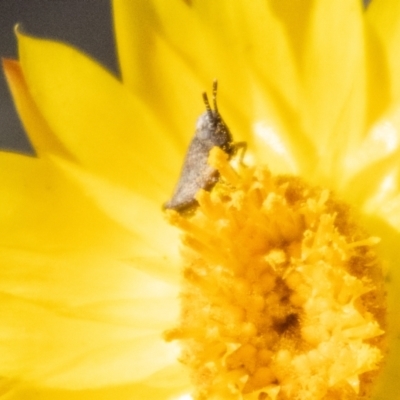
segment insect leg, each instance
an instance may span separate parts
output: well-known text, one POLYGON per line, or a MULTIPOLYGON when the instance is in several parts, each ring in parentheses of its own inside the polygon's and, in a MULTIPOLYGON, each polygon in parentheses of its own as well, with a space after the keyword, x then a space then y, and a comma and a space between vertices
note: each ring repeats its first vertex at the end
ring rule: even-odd
POLYGON ((243 162, 244 156, 246 152, 247 148, 247 142, 243 141, 239 142, 236 142, 232 143, 232 156, 236 156, 240 151, 239 158, 239 162, 242 166, 244 164, 243 162))

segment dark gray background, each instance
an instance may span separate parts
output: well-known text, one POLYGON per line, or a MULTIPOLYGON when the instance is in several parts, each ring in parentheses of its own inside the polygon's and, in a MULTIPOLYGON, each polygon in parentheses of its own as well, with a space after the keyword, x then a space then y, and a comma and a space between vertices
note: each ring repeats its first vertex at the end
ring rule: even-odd
MULTIPOLYGON (((17 58, 17 47, 13 28, 16 23, 21 23, 24 31, 37 36, 61 40, 76 46, 88 53, 105 65, 115 73, 118 74, 112 29, 112 24, 110 0, 0 0, 0 57, 5 58, 17 58)), ((0 149, 15 150, 26 152, 31 152, 31 148, 15 111, 5 80, 4 74, 1 68, 0 77, 0 149)))
MULTIPOLYGON (((78 47, 91 55, 118 75, 118 70, 113 39, 110 0, 0 0, 0 57, 6 57, 17 58, 17 48, 13 29, 16 23, 21 23, 25 32, 42 37, 62 40, 78 47)), ((17 116, 8 90, 2 70, 0 74, 0 148, 8 150, 16 150, 23 152, 31 153, 32 150, 17 116)), ((364 0, 364 4, 368 4, 369 0, 364 0)))

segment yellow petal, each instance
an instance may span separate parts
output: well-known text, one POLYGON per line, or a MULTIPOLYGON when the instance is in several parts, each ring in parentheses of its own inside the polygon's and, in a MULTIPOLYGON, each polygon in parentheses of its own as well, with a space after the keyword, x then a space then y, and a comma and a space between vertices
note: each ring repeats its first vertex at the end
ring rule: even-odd
MULTIPOLYGON (((287 17, 289 9, 284 10, 275 2, 267 2, 260 0, 249 2, 243 0, 235 1, 224 0, 216 2, 212 1, 193 2, 192 9, 202 25, 206 26, 212 33, 212 38, 208 45, 209 49, 218 46, 215 42, 219 43, 222 51, 218 52, 217 57, 208 62, 218 64, 225 61, 231 65, 235 65, 234 71, 237 75, 240 68, 246 68, 248 77, 254 74, 255 81, 262 85, 266 96, 270 95, 273 99, 280 98, 292 106, 297 105, 300 86, 299 85, 295 51, 293 51, 292 44, 289 40, 286 28, 281 19, 287 17)), ((198 51, 188 41, 183 47, 186 53, 198 51)), ((207 59, 207 50, 199 55, 202 59, 207 59)), ((165 16, 165 20, 172 24, 173 19, 165 16)), ((176 34, 171 39, 178 43, 178 35, 176 34)), ((173 31, 172 26, 167 33, 168 39, 173 31)), ((251 108, 248 103, 244 102, 245 106, 251 108)), ((225 73, 229 73, 229 67, 227 67, 225 73)), ((232 98, 236 97, 232 92, 232 98)))
MULTIPOLYGON (((90 285, 92 273, 100 280, 104 278, 100 271, 100 266, 117 260, 127 268, 137 268, 156 277, 176 283, 178 272, 176 267, 171 269, 171 265, 178 265, 170 248, 164 253, 165 258, 160 258, 160 250, 150 238, 158 233, 161 241, 166 242, 165 237, 172 238, 177 235, 162 220, 161 207, 157 206, 152 212, 160 230, 147 226, 144 210, 138 210, 138 214, 143 221, 142 225, 134 224, 129 227, 130 232, 120 226, 120 220, 117 225, 99 209, 81 188, 64 177, 51 162, 35 158, 0 152, 0 169, 2 173, 2 183, 3 189, 0 193, 0 217, 2 221, 0 228, 0 246, 21 251, 19 263, 39 257, 42 251, 43 257, 56 255, 62 272, 70 263, 75 264, 74 253, 79 260, 79 254, 84 257, 82 262, 90 261, 98 267, 92 270, 87 267, 87 278, 82 279, 82 286, 90 285), (148 233, 147 237, 143 237, 143 229, 148 233)), ((103 196, 110 200, 109 188, 114 186, 104 184, 103 196)), ((118 201, 108 203, 114 213, 118 213, 118 201)), ((128 202, 127 208, 138 209, 134 202, 128 202)), ((124 217, 120 212, 117 217, 124 217)))
MULTIPOLYGON (((158 0, 143 3, 114 0, 113 6, 119 58, 124 82, 134 90, 152 91, 164 81, 157 76, 169 62, 168 58, 160 59, 161 63, 158 67, 153 69, 143 68, 143 64, 153 64, 156 40, 160 35, 191 66, 196 65, 196 70, 200 76, 204 75, 203 71, 219 76, 219 70, 223 75, 219 78, 229 82, 232 78, 239 85, 229 88, 236 96, 230 96, 231 102, 240 97, 240 86, 246 85, 249 72, 247 62, 251 62, 257 69, 257 73, 262 75, 266 74, 270 83, 277 87, 276 83, 280 82, 279 89, 286 88, 281 92, 286 96, 296 92, 295 73, 287 41, 285 29, 275 14, 275 10, 267 3, 257 0, 250 4, 244 1, 194 2, 177 2, 172 5, 158 0), (232 65, 235 65, 234 72, 236 79, 232 74, 232 65), (273 57, 274 52, 278 52, 280 57, 273 57), (144 76, 150 77, 144 85, 144 76), (248 68, 244 75, 243 66, 248 68), (138 33, 132 35, 132 30, 138 33)), ((175 78, 180 78, 178 72, 175 78)))
MULTIPOLYGON (((196 119, 205 109, 200 94, 211 89, 212 80, 216 78, 220 80, 219 101, 221 112, 229 126, 233 127, 235 132, 242 132, 235 127, 238 113, 229 110, 233 108, 231 104, 226 104, 226 97, 232 102, 235 98, 228 95, 233 93, 232 76, 232 69, 224 68, 213 61, 220 57, 218 44, 213 41, 212 47, 208 45, 213 39, 208 29, 201 26, 192 10, 183 2, 177 2, 171 8, 166 2, 129 2, 117 0, 113 2, 114 19, 119 57, 124 84, 133 92, 138 94, 156 111, 158 116, 170 128, 170 140, 179 141, 183 153, 193 133, 196 119), (173 14, 173 20, 168 19, 173 14)), ((234 86, 237 96, 241 96, 241 89, 245 86, 246 82, 238 78, 234 86)))
POLYGON ((113 399, 124 400, 141 399, 156 400, 165 399, 178 400, 183 393, 189 392, 189 384, 182 366, 176 365, 166 368, 153 375, 143 383, 130 384, 107 387, 97 389, 75 390, 76 391, 57 389, 28 387, 14 383, 4 384, 1 393, 6 392, 2 398, 6 400, 19 400, 23 399, 46 400, 108 400, 113 399))
POLYGON ((96 320, 110 323, 114 320, 119 325, 150 329, 156 326, 160 329, 166 329, 176 316, 177 308, 177 288, 151 276, 145 271, 139 271, 134 266, 95 252, 88 247, 87 254, 77 253, 56 253, 42 254, 32 251, 25 251, 1 247, 3 267, 0 273, 1 280, 0 287, 1 291, 27 301, 31 300, 39 304, 63 315, 83 319, 96 320), (157 305, 163 302, 169 307, 163 311, 163 315, 151 320, 157 312, 157 305), (143 301, 143 307, 130 308, 143 301), (150 303, 150 299, 154 300, 154 305, 150 303))
POLYGON ((254 89, 254 97, 259 99, 255 103, 254 109, 257 116, 254 120, 252 127, 254 150, 256 157, 259 162, 268 164, 275 173, 309 174, 318 161, 318 156, 315 145, 305 132, 299 129, 298 120, 295 110, 289 108, 286 103, 278 101, 272 102, 262 94, 262 88, 254 89))
POLYGON ((399 399, 399 390, 400 370, 399 366, 400 354, 400 322, 399 305, 400 283, 400 273, 398 251, 398 244, 400 241, 399 226, 396 230, 375 216, 369 216, 363 220, 367 229, 383 239, 378 247, 378 249, 385 263, 382 267, 387 268, 386 284, 388 301, 388 352, 385 361, 384 368, 377 382, 374 399, 386 399, 395 400, 399 399))
POLYGON ((0 372, 2 376, 13 377, 23 376, 25 381, 42 386, 73 388, 96 387, 138 381, 173 362, 177 355, 174 348, 164 342, 161 336, 164 330, 170 328, 177 317, 178 307, 176 292, 174 288, 132 268, 109 259, 91 255, 52 255, 25 254, 19 250, 2 249, 1 290, 2 294, 0 327, 2 334, 0 349, 0 372))
POLYGON ((153 200, 145 197, 139 192, 128 191, 124 188, 108 182, 93 174, 90 174, 71 163, 61 160, 56 160, 66 173, 74 179, 82 186, 82 190, 86 190, 93 198, 98 206, 109 216, 127 229, 131 230, 140 246, 137 246, 135 256, 141 256, 148 254, 145 249, 152 248, 161 256, 175 256, 179 258, 175 244, 178 239, 178 233, 165 223, 164 217, 161 209, 161 205, 153 200))
POLYGON ((0 357, 0 375, 11 377, 24 376, 25 380, 44 385, 73 388, 98 386, 140 380, 172 362, 177 356, 161 338, 161 332, 170 326, 177 316, 176 289, 134 269, 134 261, 127 262, 134 253, 135 242, 129 234, 119 229, 92 205, 74 185, 50 167, 51 162, 0 152, 2 170, 5 174, 3 184, 7 190, 1 192, 1 207, 3 223, 1 227, 2 266, 1 277, 2 306, 0 357), (161 356, 153 361, 155 355, 161 356))
POLYGON ((9 153, 0 152, 0 165, 2 173, 2 189, 0 193, 0 215, 2 222, 0 226, 0 239, 3 246, 7 245, 14 248, 31 249, 38 252, 59 249, 66 251, 96 247, 101 248, 106 240, 109 245, 108 251, 112 252, 112 248, 122 248, 127 242, 127 235, 101 213, 78 187, 66 179, 52 166, 51 162, 31 157, 27 157, 9 153), (93 236, 93 228, 97 234, 93 236))
POLYGON ((25 129, 35 149, 39 155, 43 155, 47 153, 51 153, 58 154, 70 159, 71 156, 60 142, 54 135, 34 102, 27 86, 19 63, 13 60, 3 59, 3 65, 4 71, 19 115, 23 123, 25 129))
POLYGON ((302 117, 303 128, 315 141, 318 147, 319 155, 324 163, 331 150, 330 145, 334 143, 343 143, 337 140, 339 134, 343 137, 345 132, 350 132, 357 137, 361 135, 360 131, 363 127, 362 118, 358 126, 354 126, 353 119, 357 121, 362 113, 356 108, 361 106, 355 102, 347 101, 355 90, 358 102, 362 101, 363 97, 359 90, 363 85, 363 73, 365 65, 362 3, 357 0, 336 2, 313 1, 312 8, 307 25, 302 61, 302 74, 304 101, 299 112, 302 117), (338 128, 338 121, 344 111, 348 112, 347 124, 341 124, 338 128), (347 39, 338 41, 338 35, 347 39), (352 106, 351 112, 345 110, 348 106, 352 106))
POLYGON ((165 342, 158 331, 141 330, 119 325, 83 319, 69 318, 30 302, 23 301, 11 296, 2 294, 1 298, 2 330, 2 339, 0 347, 2 361, 0 368, 2 376, 23 376, 25 381, 42 386, 72 388, 91 388, 138 381, 166 366, 175 362, 178 353, 174 346, 165 342))
MULTIPOLYGON (((171 61, 169 57, 162 58, 158 54, 158 42, 161 37, 176 54, 171 57, 181 57, 186 66, 192 69, 196 65, 196 75, 206 79, 218 78, 226 80, 220 75, 221 65, 215 62, 216 57, 222 61, 228 56, 229 52, 220 53, 216 51, 220 49, 218 39, 211 36, 210 30, 199 21, 195 12, 185 2, 177 2, 171 5, 159 0, 144 2, 128 2, 121 0, 113 1, 114 21, 116 32, 118 51, 124 83, 134 91, 140 93, 146 98, 157 98, 155 89, 162 89, 163 80, 159 76, 171 61), (162 64, 157 64, 158 60, 162 64)), ((169 86, 174 83, 175 87, 181 87, 180 82, 181 76, 177 72, 171 81, 164 82, 169 86)), ((166 98, 162 98, 163 103, 167 105, 166 98)), ((170 93, 164 88, 165 94, 170 93)))
POLYGON ((347 184, 344 190, 346 194, 346 199, 356 205, 361 206, 370 198, 377 194, 388 176, 388 172, 393 170, 398 166, 400 153, 399 150, 393 154, 381 160, 372 163, 366 168, 355 175, 347 184))
POLYGON ((347 180, 365 168, 377 161, 389 156, 400 149, 400 107, 396 106, 387 112, 380 118, 375 120, 370 126, 362 140, 358 141, 357 145, 347 152, 342 154, 342 158, 343 174, 345 177, 343 181, 347 180))
MULTIPOLYGON (((384 206, 385 198, 389 194, 388 191, 399 190, 398 180, 392 178, 397 174, 400 168, 400 108, 396 104, 370 127, 362 141, 359 141, 358 146, 342 156, 341 164, 343 169, 338 187, 348 201, 352 201, 359 206, 363 207, 372 201, 380 203, 379 207, 384 206), (396 181, 397 187, 392 186, 396 181)), ((371 203, 368 206, 371 212, 371 203)))
MULTIPOLYGON (((173 48, 166 43, 164 38, 151 30, 152 16, 150 2, 136 2, 114 1, 113 5, 115 30, 120 66, 124 85, 150 105, 164 125, 171 127, 168 131, 170 140, 180 144, 182 154, 187 146, 190 136, 194 133, 194 123, 197 116, 205 110, 201 98, 201 94, 206 88, 200 86, 198 78, 187 64, 179 56, 173 48), (187 107, 190 103, 194 107, 187 107)), ((177 3, 178 10, 181 4, 177 3)))
MULTIPOLYGON (((398 102, 400 98, 400 77, 398 72, 400 68, 400 55, 398 50, 400 45, 400 26, 399 22, 400 16, 400 2, 393 0, 381 0, 377 1, 372 1, 367 10, 366 15, 367 19, 375 30, 380 42, 380 52, 379 57, 385 61, 384 68, 389 71, 390 79, 389 85, 394 101, 398 102)), ((381 82, 381 76, 375 78, 381 82)))
POLYGON ((128 91, 113 77, 99 65, 74 49, 56 42, 36 39, 18 34, 21 66, 32 97, 52 130, 69 151, 85 166, 110 179, 143 194, 147 197, 157 199, 161 203, 171 188, 167 178, 175 174, 179 169, 179 159, 177 151, 173 144, 162 140, 164 128, 158 124, 156 116, 128 91))
POLYGON ((367 82, 366 103, 367 107, 365 112, 365 116, 367 127, 373 125, 377 119, 381 118, 384 113, 388 111, 397 101, 393 101, 392 73, 391 69, 387 67, 388 57, 385 53, 385 47, 376 33, 374 27, 368 23, 368 18, 365 18, 365 36, 366 40, 365 45, 366 62, 367 70, 366 69, 367 82))

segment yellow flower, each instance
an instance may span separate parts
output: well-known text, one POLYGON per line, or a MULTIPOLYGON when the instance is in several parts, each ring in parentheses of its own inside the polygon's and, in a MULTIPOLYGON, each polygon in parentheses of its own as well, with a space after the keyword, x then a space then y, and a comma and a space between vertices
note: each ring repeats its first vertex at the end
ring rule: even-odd
MULTIPOLYGON (((180 247, 178 233, 166 223, 160 207, 170 196, 197 116, 204 110, 199 96, 216 76, 220 81, 219 107, 236 140, 244 140, 249 144, 245 161, 252 165, 267 164, 272 173, 299 175, 305 182, 331 190, 357 210, 359 223, 369 231, 364 247, 375 244, 368 237, 380 237, 379 256, 388 278, 388 353, 384 355, 383 371, 376 385, 375 398, 399 399, 398 382, 400 375, 400 322, 398 310, 400 279, 397 257, 400 223, 399 157, 400 101, 400 5, 390 0, 374 0, 365 14, 359 0, 293 2, 256 0, 252 1, 137 1, 113 0, 117 46, 122 74, 122 83, 87 56, 63 44, 18 33, 19 61, 4 61, 5 71, 20 115, 38 157, 0 152, 3 189, 0 194, 1 307, 0 332, 0 370, 5 398, 68 399, 189 399, 194 390, 186 370, 178 361, 180 350, 177 341, 165 341, 179 336, 180 247)), ((202 209, 214 201, 213 194, 225 196, 231 185, 223 183, 210 195, 199 193, 202 209)), ((197 230, 193 220, 176 215, 168 218, 182 228, 191 224, 189 231, 197 230)), ((229 182, 230 165, 217 155, 215 161, 224 179, 229 182)), ((272 396, 276 378, 263 369, 265 381, 272 384, 267 395, 272 396)), ((314 204, 324 205, 328 198, 322 190, 314 204)), ((291 274, 289 287, 296 287, 298 275, 291 274)), ((356 393, 358 378, 349 377, 356 393)), ((263 169, 258 180, 269 182, 263 169)), ((275 252, 273 263, 280 264, 280 254, 275 252)), ((227 364, 234 365, 238 357, 232 355, 227 364)), ((267 392, 256 393, 259 399, 266 399, 267 392)), ((277 197, 284 190, 277 184, 277 197)), ((263 285, 272 285, 268 277, 263 285)))

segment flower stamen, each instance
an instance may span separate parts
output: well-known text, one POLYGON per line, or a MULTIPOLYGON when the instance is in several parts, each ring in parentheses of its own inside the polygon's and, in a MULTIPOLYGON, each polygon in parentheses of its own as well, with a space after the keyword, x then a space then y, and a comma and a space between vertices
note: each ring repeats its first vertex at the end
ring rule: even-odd
POLYGON ((369 236, 355 223, 348 206, 336 200, 329 191, 308 185, 299 178, 290 176, 273 176, 265 167, 232 166, 224 152, 217 147, 210 152, 209 163, 220 172, 220 181, 211 192, 200 190, 196 197, 200 207, 191 215, 182 215, 172 209, 167 212, 168 221, 182 230, 184 269, 180 326, 165 335, 168 340, 180 340, 182 345, 182 362, 190 368, 195 390, 194 399, 284 399, 314 400, 336 398, 345 399, 360 399, 371 390, 371 382, 381 366, 384 343, 385 300, 381 267, 373 248, 380 240, 369 236))

